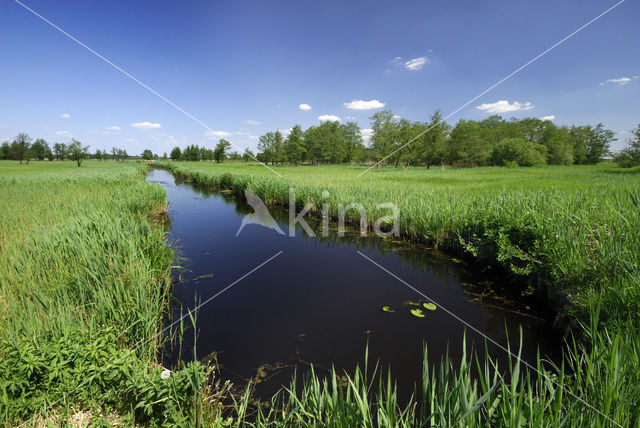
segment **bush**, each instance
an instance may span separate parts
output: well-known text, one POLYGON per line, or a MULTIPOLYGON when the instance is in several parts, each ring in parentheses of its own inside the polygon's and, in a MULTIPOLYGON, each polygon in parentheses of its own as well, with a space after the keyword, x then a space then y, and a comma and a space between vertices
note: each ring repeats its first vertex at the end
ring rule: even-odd
POLYGON ((492 160, 494 164, 507 166, 511 166, 515 163, 520 166, 530 166, 543 165, 547 163, 547 150, 544 146, 526 140, 522 138, 504 138, 492 149, 492 160))

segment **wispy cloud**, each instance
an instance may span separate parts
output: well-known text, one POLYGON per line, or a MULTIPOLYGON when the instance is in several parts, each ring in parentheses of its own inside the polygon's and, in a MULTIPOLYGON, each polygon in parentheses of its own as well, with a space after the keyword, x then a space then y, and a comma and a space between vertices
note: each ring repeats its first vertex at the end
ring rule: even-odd
POLYGON ((354 110, 368 110, 381 108, 385 106, 385 103, 381 102, 377 99, 373 99, 368 101, 362 100, 354 100, 350 102, 343 104, 346 108, 354 110))
POLYGON ((206 130, 205 135, 212 138, 218 138, 229 137, 233 134, 231 132, 223 131, 207 131, 206 130))
POLYGON ((104 130, 111 131, 119 131, 121 128, 118 126, 109 126, 104 128, 106 129, 104 130))
POLYGON ((540 120, 545 121, 551 121, 555 119, 555 116, 553 115, 546 115, 548 116, 544 116, 540 118, 540 120))
POLYGON ((322 116, 318 116, 318 120, 323 121, 330 121, 335 122, 335 121, 339 122, 341 119, 340 117, 333 115, 320 115, 322 116))
POLYGON ((71 117, 69 114, 63 113, 65 114, 61 114, 58 116, 64 119, 67 119, 71 117))
POLYGON ((244 124, 245 123, 249 125, 260 125, 261 123, 261 122, 254 120, 245 120, 244 124))
POLYGON ((404 62, 404 67, 409 70, 411 71, 415 71, 420 69, 430 60, 426 57, 417 57, 404 62))
POLYGON ((146 121, 144 122, 131 123, 131 127, 133 128, 145 130, 150 129, 160 129, 162 125, 158 123, 154 123, 146 121))
POLYGON ((308 104, 307 104, 304 103, 299 105, 299 109, 304 111, 308 111, 312 109, 312 107, 308 104))
POLYGON ((623 86, 628 84, 634 80, 636 80, 640 78, 640 76, 631 76, 633 77, 628 77, 612 78, 600 83, 600 85, 605 85, 609 83, 614 84, 618 86, 623 86))
POLYGON ((525 111, 531 109, 535 107, 529 102, 523 103, 516 102, 510 103, 506 100, 500 100, 494 103, 484 103, 479 106, 475 107, 480 110, 485 111, 489 113, 502 113, 518 111, 525 111))
POLYGON ((72 135, 69 131, 63 130, 58 131, 54 132, 54 134, 59 136, 66 137, 72 137, 72 135))

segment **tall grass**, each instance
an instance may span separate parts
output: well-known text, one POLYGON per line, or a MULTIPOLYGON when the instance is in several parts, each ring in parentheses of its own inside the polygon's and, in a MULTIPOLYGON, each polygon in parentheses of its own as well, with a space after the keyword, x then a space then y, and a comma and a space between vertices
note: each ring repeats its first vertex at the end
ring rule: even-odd
POLYGON ((88 162, 81 169, 70 163, 35 163, 19 166, 0 162, 0 418, 5 425, 36 417, 46 419, 55 413, 60 421, 79 410, 94 412, 94 418, 115 416, 131 423, 189 419, 192 397, 199 394, 204 378, 204 368, 195 363, 175 374, 166 382, 160 382, 161 369, 156 362, 163 337, 157 335, 165 321, 170 288, 169 274, 174 252, 165 245, 165 230, 154 221, 153 213, 163 211, 166 205, 164 188, 144 182, 144 166, 134 163, 88 162))

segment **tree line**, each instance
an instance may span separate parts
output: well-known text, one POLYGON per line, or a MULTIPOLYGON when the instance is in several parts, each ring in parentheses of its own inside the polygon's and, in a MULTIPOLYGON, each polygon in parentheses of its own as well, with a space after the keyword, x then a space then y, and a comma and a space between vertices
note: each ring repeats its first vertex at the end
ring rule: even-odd
POLYGON ((0 159, 5 160, 17 160, 22 164, 23 162, 28 163, 31 159, 42 160, 47 159, 51 161, 55 159, 59 160, 70 159, 75 160, 80 167, 84 158, 87 158, 89 146, 86 146, 76 139, 72 139, 69 144, 61 143, 54 143, 53 150, 44 139, 36 139, 34 142, 31 137, 26 133, 22 132, 17 135, 10 144, 7 140, 0 145, 0 159))
POLYGON ((260 137, 258 159, 266 163, 290 163, 296 165, 302 163, 327 163, 372 162, 397 166, 421 165, 428 168, 432 165, 472 166, 505 165, 528 166, 550 164, 562 165, 577 164, 594 164, 611 154, 609 148, 615 134, 601 125, 591 126, 557 126, 551 121, 532 118, 506 120, 496 115, 478 121, 461 119, 452 127, 444 121, 440 110, 435 111, 428 122, 412 121, 398 118, 389 110, 382 110, 372 115, 369 144, 365 145, 361 136, 361 131, 356 123, 323 122, 304 131, 296 124, 285 139, 280 131, 269 132, 260 137))

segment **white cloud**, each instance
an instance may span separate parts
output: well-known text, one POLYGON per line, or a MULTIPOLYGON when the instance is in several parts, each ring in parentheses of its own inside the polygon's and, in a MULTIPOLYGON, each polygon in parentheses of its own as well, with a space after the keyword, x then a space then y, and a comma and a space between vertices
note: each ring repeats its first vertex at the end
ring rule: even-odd
POLYGON ((6 128, 9 126, 1 124, 0 123, 0 128, 6 128))
POLYGON ((307 104, 304 103, 299 105, 299 109, 304 111, 308 111, 312 109, 312 107, 308 104, 307 104))
POLYGON ((361 131, 360 132, 362 137, 366 140, 370 139, 373 133, 373 130, 370 128, 366 128, 368 129, 361 129, 361 131))
POLYGON ((633 80, 638 79, 640 78, 640 76, 632 76, 631 78, 629 77, 625 77, 615 78, 609 79, 604 82, 601 82, 600 85, 604 85, 608 83, 618 84, 616 85, 619 86, 623 86, 629 83, 633 80))
POLYGON ((212 138, 217 138, 228 137, 232 135, 231 132, 223 131, 207 131, 206 130, 205 135, 212 138))
POLYGON ((416 57, 418 58, 411 59, 405 62, 404 64, 405 68, 409 70, 414 71, 421 69, 425 63, 429 62, 429 61, 427 57, 416 57))
POLYGON ((67 137, 71 137, 72 136, 70 132, 65 130, 59 130, 61 131, 56 131, 55 134, 59 136, 67 137))
POLYGON ((119 126, 109 126, 104 128, 106 129, 104 130, 111 131, 117 131, 121 129, 119 126))
POLYGON ((397 119, 396 120, 401 118, 401 116, 396 114, 395 113, 392 117, 393 119, 397 119))
POLYGON ((323 121, 338 121, 338 123, 341 119, 340 117, 333 115, 322 115, 318 117, 318 120, 323 121))
POLYGON ((348 103, 344 103, 344 106, 349 109, 356 110, 367 110, 381 108, 385 106, 385 103, 381 102, 377 99, 373 99, 368 101, 362 100, 354 100, 348 103))
POLYGON ((161 128, 161 124, 157 123, 153 123, 146 121, 145 122, 131 123, 130 127, 134 128, 147 130, 145 129, 157 129, 161 128))
POLYGON ((279 130, 281 134, 289 134, 291 132, 292 128, 287 128, 289 129, 278 129, 278 132, 279 130))
POLYGON ((250 135, 248 138, 252 140, 258 140, 259 138, 259 137, 254 135, 250 135))
POLYGON ((70 115, 65 113, 66 114, 60 114, 59 117, 66 119, 70 118, 70 115))
POLYGON ((356 118, 352 116, 346 116, 344 119, 348 121, 356 121, 356 118))
POLYGON ((123 141, 129 143, 135 143, 136 141, 137 140, 130 138, 126 138, 128 139, 124 139, 123 141))
POLYGON ((261 122, 254 120, 245 120, 245 123, 249 125, 260 125, 261 123, 261 122))
POLYGON ((479 106, 475 107, 480 110, 485 111, 489 113, 503 113, 517 111, 527 111, 535 107, 529 102, 523 104, 518 102, 514 102, 510 104, 507 100, 500 100, 494 103, 484 103, 479 106))
POLYGON ((555 119, 555 116, 553 115, 546 115, 548 116, 544 116, 540 118, 540 120, 545 121, 551 121, 555 119))

